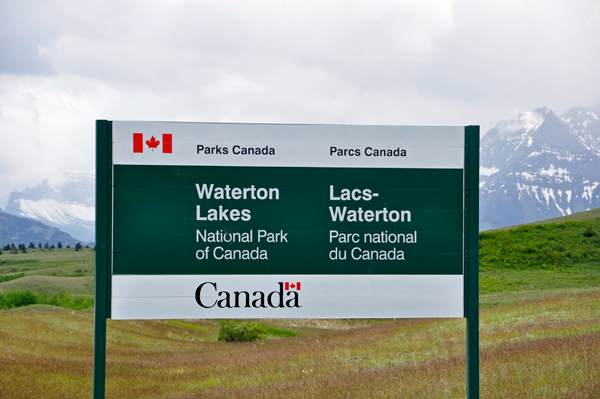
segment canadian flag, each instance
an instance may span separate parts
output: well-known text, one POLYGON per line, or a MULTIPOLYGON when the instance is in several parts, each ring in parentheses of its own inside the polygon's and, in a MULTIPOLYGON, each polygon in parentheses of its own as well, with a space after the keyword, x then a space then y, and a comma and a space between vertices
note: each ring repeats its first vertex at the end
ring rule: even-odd
MULTIPOLYGON (((162 143, 162 153, 172 153, 172 134, 162 134, 162 140, 157 140, 153 135, 148 141, 147 139, 145 143, 152 152, 156 148, 162 143)), ((133 153, 143 153, 144 151, 144 133, 133 133, 133 153)))
POLYGON ((301 290, 301 283, 299 282, 294 283, 286 282, 285 283, 285 290, 297 290, 297 291, 301 290))

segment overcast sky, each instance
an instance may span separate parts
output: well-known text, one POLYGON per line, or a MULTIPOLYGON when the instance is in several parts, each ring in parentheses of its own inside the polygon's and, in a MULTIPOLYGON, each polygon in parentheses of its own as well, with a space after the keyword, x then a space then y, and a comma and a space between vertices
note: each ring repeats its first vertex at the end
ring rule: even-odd
POLYGON ((476 0, 466 1, 304 0, 202 1, 0 0, 0 207, 5 205, 10 192, 37 185, 46 177, 52 186, 58 186, 66 170, 92 171, 94 167, 94 123, 96 119, 198 121, 450 125, 480 124, 484 133, 501 120, 544 105, 560 114, 572 106, 600 107, 600 0, 476 0))

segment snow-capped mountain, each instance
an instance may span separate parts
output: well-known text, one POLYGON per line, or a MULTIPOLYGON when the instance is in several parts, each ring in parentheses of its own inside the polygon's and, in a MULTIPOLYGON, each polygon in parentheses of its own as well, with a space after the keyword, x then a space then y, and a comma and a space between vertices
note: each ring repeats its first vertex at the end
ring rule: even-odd
POLYGON ((597 113, 581 107, 574 107, 559 118, 548 108, 540 108, 533 111, 520 114, 514 119, 501 121, 483 137, 481 143, 480 193, 480 230, 526 223, 556 217, 600 207, 600 129, 597 113))
POLYGON ((55 227, 51 227, 32 219, 18 217, 4 212, 0 208, 0 246, 11 244, 17 245, 23 243, 27 245, 32 242, 36 245, 47 243, 51 245, 58 245, 59 241, 63 245, 75 246, 79 241, 83 246, 89 243, 75 239, 68 234, 55 227))
POLYGON ((95 241, 94 237, 95 225, 95 178, 94 173, 76 172, 66 172, 67 181, 63 185, 55 189, 50 187, 46 179, 35 188, 28 188, 20 192, 11 192, 5 212, 16 216, 33 219, 66 232, 77 239, 89 242, 95 241))

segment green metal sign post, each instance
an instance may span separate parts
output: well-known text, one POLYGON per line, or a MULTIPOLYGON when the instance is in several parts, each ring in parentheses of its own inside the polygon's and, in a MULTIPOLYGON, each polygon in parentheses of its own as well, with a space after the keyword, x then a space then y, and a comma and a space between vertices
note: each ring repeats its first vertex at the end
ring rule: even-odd
POLYGON ((479 126, 443 127, 235 124, 108 121, 96 121, 97 150, 94 398, 105 397, 106 319, 265 318, 374 318, 467 317, 467 397, 479 397, 478 292, 478 212, 479 126))
POLYGON ((111 251, 109 246, 110 240, 110 226, 112 195, 112 170, 111 137, 112 129, 111 122, 99 119, 96 123, 96 235, 95 262, 95 286, 94 309, 94 327, 93 398, 105 398, 106 343, 106 320, 108 316, 108 310, 109 296, 108 285, 111 251))
POLYGON ((466 290, 465 311, 467 328, 466 335, 467 347, 466 351, 467 357, 467 398, 472 399, 479 398, 479 263, 479 166, 480 130, 479 126, 466 126, 465 131, 465 138, 466 142, 465 153, 467 167, 465 173, 465 283, 466 290))

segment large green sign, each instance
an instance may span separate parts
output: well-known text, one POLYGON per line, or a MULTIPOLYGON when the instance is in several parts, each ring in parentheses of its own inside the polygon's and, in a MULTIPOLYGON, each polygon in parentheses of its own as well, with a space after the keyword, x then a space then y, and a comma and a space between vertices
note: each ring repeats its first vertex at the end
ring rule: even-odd
POLYGON ((98 193, 106 199, 107 217, 99 217, 100 242, 106 242, 108 309, 112 318, 341 317, 463 317, 465 309, 465 270, 468 211, 469 140, 465 127, 340 126, 336 125, 264 125, 145 122, 107 122, 105 142, 98 141, 106 150, 106 175, 99 173, 98 193))
POLYGON ((336 318, 415 317, 467 317, 468 393, 478 392, 478 315, 477 240, 479 127, 291 125, 97 121, 97 217, 95 394, 104 388, 105 319, 212 318, 336 318))

